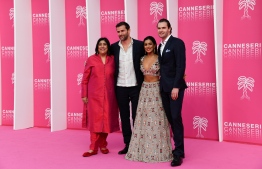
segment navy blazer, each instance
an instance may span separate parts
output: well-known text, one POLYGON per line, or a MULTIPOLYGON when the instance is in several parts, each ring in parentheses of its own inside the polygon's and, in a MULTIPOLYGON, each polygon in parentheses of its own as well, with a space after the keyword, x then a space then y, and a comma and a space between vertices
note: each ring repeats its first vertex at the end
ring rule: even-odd
MULTIPOLYGON (((133 49, 132 53, 133 55, 133 64, 135 72, 137 82, 139 87, 141 87, 143 80, 143 75, 140 69, 140 61, 141 57, 145 55, 145 52, 143 42, 135 39, 133 39, 133 49)), ((117 84, 117 80, 119 72, 119 55, 120 51, 119 40, 111 45, 111 52, 114 56, 115 62, 115 84, 117 84)))
POLYGON ((171 35, 166 44, 164 48, 161 56, 160 50, 161 44, 159 46, 158 50, 158 54, 160 65, 160 90, 166 92, 171 92, 173 88, 185 89, 187 86, 184 77, 186 65, 185 46, 184 42, 181 39, 174 37, 171 35))

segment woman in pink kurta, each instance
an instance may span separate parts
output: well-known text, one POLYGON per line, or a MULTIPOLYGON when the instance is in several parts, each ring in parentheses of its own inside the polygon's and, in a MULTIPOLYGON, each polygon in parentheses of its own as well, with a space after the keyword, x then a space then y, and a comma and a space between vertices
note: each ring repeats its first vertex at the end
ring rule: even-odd
POLYGON ((107 143, 106 139, 109 133, 114 132, 119 130, 118 113, 118 108, 115 94, 114 79, 114 58, 110 54, 109 50, 110 44, 107 38, 101 38, 97 41, 96 50, 95 48, 96 53, 88 58, 86 62, 85 69, 82 82, 82 99, 84 103, 87 107, 87 125, 90 132, 91 139, 90 150, 82 155, 86 157, 97 154, 99 147, 102 153, 106 154, 110 151, 107 148, 107 143))

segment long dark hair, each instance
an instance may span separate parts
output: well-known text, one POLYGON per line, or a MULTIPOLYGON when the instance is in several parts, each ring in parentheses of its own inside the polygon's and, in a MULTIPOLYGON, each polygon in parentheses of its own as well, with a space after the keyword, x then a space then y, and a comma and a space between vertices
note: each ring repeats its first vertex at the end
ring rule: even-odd
POLYGON ((100 41, 105 41, 107 45, 108 49, 107 54, 109 57, 111 55, 110 48, 110 44, 109 40, 105 37, 100 37, 102 38, 99 38, 96 44, 95 50, 95 54, 98 55, 98 48, 100 41))
POLYGON ((157 44, 155 38, 151 36, 148 36, 144 38, 143 42, 144 44, 146 40, 151 40, 154 45, 155 45, 154 52, 156 55, 157 53, 157 44))

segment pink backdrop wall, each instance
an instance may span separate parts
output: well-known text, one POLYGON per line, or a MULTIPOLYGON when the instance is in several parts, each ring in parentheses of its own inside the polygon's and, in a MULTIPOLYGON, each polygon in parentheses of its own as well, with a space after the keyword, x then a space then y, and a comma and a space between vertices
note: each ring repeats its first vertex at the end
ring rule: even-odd
POLYGON ((49 127, 50 125, 50 62, 49 27, 49 17, 48 0, 32 0, 32 23, 33 29, 32 27, 33 35, 33 60, 34 94, 34 126, 49 127))
MULTIPOLYGON (((88 56, 87 45, 87 32, 86 11, 86 7, 85 0, 66 0, 66 44, 67 54, 66 58, 67 64, 66 63, 67 75, 67 124, 68 128, 82 128, 82 116, 83 104, 81 98, 81 84, 84 68, 84 64, 88 56)), ((93 51, 90 52, 93 53, 93 51)))
POLYGON ((262 44, 262 18, 261 20, 262 12, 262 1, 246 1, 233 0, 229 1, 224 1, 223 46, 223 127, 224 139, 230 141, 235 141, 262 144, 262 120, 261 116, 262 110, 261 98, 262 90, 262 54, 261 50, 262 44))
POLYGON ((217 114, 216 93, 215 59, 214 46, 214 30, 213 7, 213 0, 199 0, 197 1, 179 1, 178 12, 179 19, 178 28, 178 37, 185 41, 186 49, 186 79, 188 88, 185 92, 185 95, 183 109, 183 118, 185 129, 185 136, 187 137, 211 139, 218 139, 218 129, 217 114))
MULTIPOLYGON (((116 32, 116 24, 120 22, 125 20, 125 13, 124 4, 124 0, 109 0, 111 1, 105 0, 100 0, 100 12, 101 30, 101 36, 103 37, 107 37, 109 40, 111 44, 119 40, 119 39, 116 32)), ((130 26, 132 30, 132 25, 130 25, 130 26)), ((91 51, 92 54, 95 51, 91 51)))
POLYGON ((14 99, 14 29, 13 25, 14 17, 13 19, 14 14, 13 9, 13 0, 0 0, 0 17, 1 33, 0 31, 1 37, 1 64, 2 71, 1 69, 2 87, 2 124, 5 125, 13 125, 13 121, 14 99))
POLYGON ((157 31, 157 22, 162 18, 166 18, 167 16, 166 0, 157 0, 159 1, 151 0, 144 0, 138 2, 138 39, 142 40, 147 36, 153 36, 156 40, 158 44, 159 44, 161 40, 158 36, 157 31))

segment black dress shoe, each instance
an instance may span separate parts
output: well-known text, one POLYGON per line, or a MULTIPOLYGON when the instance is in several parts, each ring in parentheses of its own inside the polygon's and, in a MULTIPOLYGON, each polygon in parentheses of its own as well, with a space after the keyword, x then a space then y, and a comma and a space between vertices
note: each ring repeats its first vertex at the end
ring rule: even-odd
MULTIPOLYGON (((183 153, 181 154, 180 152, 179 155, 176 155, 182 157, 180 158, 185 158, 185 154, 183 153)), ((175 149, 172 151, 173 156, 175 156, 176 152, 177 153, 175 149)))
POLYGON ((126 154, 128 151, 128 146, 125 146, 123 150, 119 151, 118 154, 126 154))
POLYGON ((174 155, 174 157, 171 163, 171 166, 180 166, 181 165, 183 161, 181 157, 179 156, 174 155))

